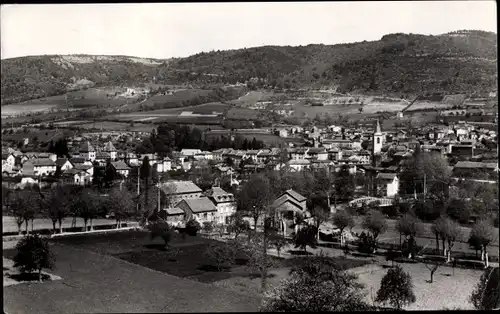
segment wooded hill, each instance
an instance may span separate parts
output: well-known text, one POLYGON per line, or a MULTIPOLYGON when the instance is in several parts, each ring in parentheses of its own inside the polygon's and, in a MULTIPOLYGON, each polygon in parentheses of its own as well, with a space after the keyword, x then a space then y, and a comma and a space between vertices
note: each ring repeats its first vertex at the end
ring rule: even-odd
POLYGON ((189 83, 199 87, 209 84, 231 84, 250 81, 250 87, 268 86, 286 88, 337 88, 339 92, 354 92, 403 96, 430 94, 438 92, 463 93, 482 95, 497 89, 497 41, 495 33, 479 31, 459 31, 436 36, 408 34, 392 34, 384 36, 378 41, 331 45, 318 44, 305 46, 267 46, 235 50, 204 52, 184 58, 163 60, 146 59, 118 56, 113 57, 95 56, 39 56, 1 60, 1 100, 3 104, 64 93, 71 88, 78 88, 79 79, 89 84, 123 86, 154 82, 158 84, 180 84, 189 83))

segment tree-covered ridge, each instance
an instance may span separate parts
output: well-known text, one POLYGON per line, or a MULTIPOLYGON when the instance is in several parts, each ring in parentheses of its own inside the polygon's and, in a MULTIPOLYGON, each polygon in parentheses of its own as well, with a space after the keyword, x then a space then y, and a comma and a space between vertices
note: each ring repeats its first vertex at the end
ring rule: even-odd
POLYGON ((317 44, 304 46, 268 46, 222 51, 203 52, 184 58, 165 60, 146 59, 152 62, 138 62, 129 57, 71 56, 43 56, 16 58, 1 61, 1 78, 2 104, 64 93, 77 80, 86 79, 96 85, 131 85, 149 82, 164 84, 179 84, 188 83, 200 86, 206 84, 233 84, 237 82, 245 82, 253 78, 258 80, 258 84, 285 88, 314 87, 337 87, 346 92, 352 91, 400 94, 420 94, 424 92, 476 92, 483 94, 497 87, 496 61, 497 57, 496 34, 482 31, 459 31, 437 36, 395 33, 386 35, 377 41, 330 45, 317 44), (78 61, 78 58, 86 58, 86 62, 78 61))

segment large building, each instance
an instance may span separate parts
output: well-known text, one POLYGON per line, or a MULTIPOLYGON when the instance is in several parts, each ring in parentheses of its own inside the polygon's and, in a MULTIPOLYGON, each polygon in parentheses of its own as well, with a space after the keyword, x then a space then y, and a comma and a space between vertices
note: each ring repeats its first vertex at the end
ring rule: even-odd
POLYGON ((233 194, 225 191, 219 187, 214 187, 205 192, 205 195, 213 202, 217 209, 216 222, 224 224, 229 224, 229 217, 236 212, 236 204, 235 199, 233 194))

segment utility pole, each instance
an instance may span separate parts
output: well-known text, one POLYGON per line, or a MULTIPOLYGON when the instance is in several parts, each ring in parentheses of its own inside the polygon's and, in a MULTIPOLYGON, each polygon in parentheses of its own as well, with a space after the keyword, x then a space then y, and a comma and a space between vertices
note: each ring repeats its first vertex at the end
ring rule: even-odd
POLYGON ((426 196, 426 175, 424 172, 424 179, 423 188, 424 200, 425 202, 426 196))

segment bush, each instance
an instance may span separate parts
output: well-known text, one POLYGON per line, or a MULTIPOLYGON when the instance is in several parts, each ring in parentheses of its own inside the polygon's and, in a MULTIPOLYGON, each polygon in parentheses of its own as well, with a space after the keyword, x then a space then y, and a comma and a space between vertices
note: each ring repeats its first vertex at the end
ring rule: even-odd
POLYGON ((225 262, 233 264, 235 258, 236 252, 236 248, 228 243, 220 243, 214 242, 210 243, 204 253, 205 256, 209 258, 213 263, 214 261, 217 271, 222 270, 222 266, 225 262))
POLYGON ((377 293, 376 302, 384 303, 388 303, 399 310, 404 306, 415 302, 416 298, 413 292, 413 286, 411 276, 407 273, 399 266, 392 267, 382 279, 380 288, 377 293))
POLYGON ((476 309, 481 310, 490 310, 495 309, 499 307, 500 299, 500 268, 494 268, 488 267, 483 273, 478 283, 472 293, 469 299, 476 309))
POLYGON ((41 237, 37 234, 33 234, 22 238, 16 246, 17 253, 14 257, 14 267, 18 268, 23 273, 28 273, 38 271, 39 281, 42 282, 42 276, 41 272, 43 268, 52 269, 54 265, 55 258, 52 252, 51 252, 49 244, 46 238, 41 237))
POLYGON ((166 247, 168 246, 172 238, 172 234, 173 228, 167 223, 163 221, 157 221, 148 225, 148 228, 150 231, 151 238, 152 240, 158 237, 162 238, 164 242, 166 247))
POLYGON ((201 227, 200 223, 194 219, 190 219, 186 224, 186 233, 191 236, 196 236, 201 227))

